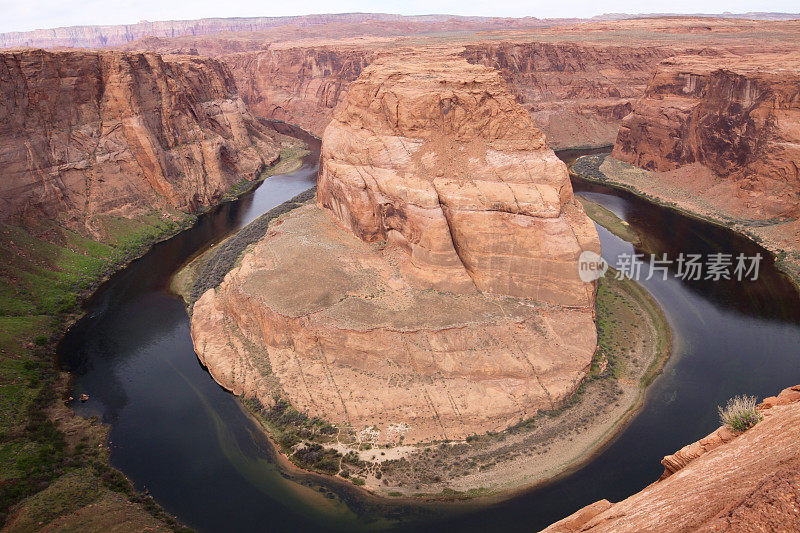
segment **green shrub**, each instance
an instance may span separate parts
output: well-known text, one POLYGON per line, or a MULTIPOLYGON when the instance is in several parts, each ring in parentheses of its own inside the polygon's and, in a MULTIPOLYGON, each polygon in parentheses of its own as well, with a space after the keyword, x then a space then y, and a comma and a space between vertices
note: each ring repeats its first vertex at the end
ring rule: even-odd
POLYGON ((314 443, 308 443, 305 447, 298 450, 291 456, 294 463, 303 468, 319 471, 330 475, 334 475, 340 470, 339 465, 342 455, 336 450, 324 448, 320 444, 314 443))
POLYGON ((720 418, 723 425, 736 432, 742 432, 752 427, 762 420, 763 416, 756 406, 758 402, 754 396, 741 396, 737 395, 729 400, 724 408, 718 407, 720 418))
POLYGON ((361 459, 360 461, 360 457, 357 452, 352 451, 348 451, 343 457, 343 461, 349 464, 359 467, 363 466, 365 464, 361 459))
POLYGON ((48 337, 44 335, 39 335, 34 338, 34 343, 39 346, 43 346, 47 344, 48 342, 48 337))

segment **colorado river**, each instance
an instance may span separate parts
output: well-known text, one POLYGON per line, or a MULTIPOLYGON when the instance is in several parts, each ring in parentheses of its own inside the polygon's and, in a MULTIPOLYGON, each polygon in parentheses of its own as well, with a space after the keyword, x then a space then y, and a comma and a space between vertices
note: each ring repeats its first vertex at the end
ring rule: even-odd
MULTIPOLYGON (((648 391, 643 408, 615 440, 580 469, 551 484, 488 507, 391 503, 364 496, 352 487, 301 474, 288 475, 279 468, 271 444, 233 396, 221 389, 198 363, 189 334, 189 320, 182 301, 167 290, 172 274, 191 256, 316 183, 317 145, 298 171, 268 178, 254 192, 203 215, 196 226, 160 244, 108 281, 86 305, 86 315, 66 336, 59 347, 60 360, 74 374, 74 398, 85 392, 90 400, 73 405, 82 416, 97 416, 110 425, 111 462, 180 521, 200 531, 283 531, 360 529, 386 527, 424 529, 505 530, 536 530, 598 499, 621 500, 658 478, 661 472, 660 459, 718 427, 716 407, 735 394, 771 395, 800 382, 800 297, 789 281, 776 271, 766 251, 729 232, 655 206, 626 193, 576 181, 575 191, 615 212, 644 238, 640 251, 676 257, 678 253, 763 253, 758 282, 684 282, 672 276, 641 281, 663 308, 674 331, 674 355, 648 391)), ((633 246, 600 227, 604 258, 613 264, 618 254, 634 252, 633 246)))

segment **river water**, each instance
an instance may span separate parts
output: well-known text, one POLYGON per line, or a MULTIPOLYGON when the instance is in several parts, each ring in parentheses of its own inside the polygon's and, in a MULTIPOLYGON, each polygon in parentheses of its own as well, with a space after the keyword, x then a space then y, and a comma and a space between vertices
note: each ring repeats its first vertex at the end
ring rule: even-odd
MULTIPOLYGON (((757 282, 683 281, 671 276, 664 282, 659 275, 641 282, 663 308, 674 331, 674 354, 648 391, 643 409, 614 440, 582 468, 546 486, 491 506, 396 504, 364 496, 348 484, 331 483, 318 476, 287 472, 276 466, 275 450, 236 399, 217 385, 197 361, 189 334, 189 320, 181 300, 167 291, 171 275, 194 254, 316 183, 318 143, 298 171, 269 178, 252 193, 203 215, 196 226, 158 245, 105 283, 86 305, 86 316, 69 331, 59 346, 60 361, 75 376, 72 395, 89 394, 89 401, 73 405, 82 416, 97 416, 110 425, 111 463, 183 523, 200 531, 316 531, 390 528, 422 530, 458 529, 469 531, 536 530, 598 499, 621 500, 659 478, 661 458, 718 427, 716 407, 733 395, 745 393, 763 397, 800 382, 800 298, 788 280, 775 270, 770 259, 762 262, 757 282)), ((655 206, 629 194, 575 180, 575 191, 615 212, 645 238, 637 249, 599 226, 604 258, 613 264, 622 253, 724 253, 770 254, 735 234, 655 206)))

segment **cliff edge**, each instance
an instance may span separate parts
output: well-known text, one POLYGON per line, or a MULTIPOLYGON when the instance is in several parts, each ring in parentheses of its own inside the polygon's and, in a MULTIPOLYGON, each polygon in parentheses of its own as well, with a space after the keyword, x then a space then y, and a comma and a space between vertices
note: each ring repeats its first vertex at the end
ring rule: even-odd
POLYGON ((643 96, 635 105, 632 113, 623 120, 612 155, 617 159, 648 170, 663 173, 665 181, 683 187, 695 186, 704 198, 730 212, 753 220, 785 216, 797 218, 800 201, 800 170, 797 165, 800 155, 800 54, 754 54, 750 56, 680 56, 666 60, 660 64, 643 96))
POLYGON ((684 448, 675 454, 664 458, 665 472, 661 479, 636 494, 616 504, 601 500, 552 525, 543 531, 552 533, 616 531, 795 531, 800 529, 800 385, 784 389, 777 397, 767 398, 758 406, 765 419, 738 436, 726 428, 721 428, 705 438, 684 448))
POLYGON ((408 259, 403 265, 407 280, 416 286, 456 292, 478 292, 525 298, 566 306, 593 307, 595 286, 581 282, 575 265, 582 250, 600 251, 596 230, 574 197, 566 167, 546 145, 545 138, 522 107, 516 103, 496 69, 468 64, 459 57, 432 57, 413 53, 377 60, 350 86, 348 95, 324 133, 317 202, 330 211, 345 228, 366 242, 386 241, 404 250, 408 259))

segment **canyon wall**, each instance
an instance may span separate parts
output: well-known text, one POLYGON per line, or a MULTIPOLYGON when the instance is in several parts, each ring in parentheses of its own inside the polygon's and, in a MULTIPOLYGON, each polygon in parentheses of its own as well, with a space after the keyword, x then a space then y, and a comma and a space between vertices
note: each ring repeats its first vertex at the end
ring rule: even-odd
POLYGON ((335 107, 342 99, 349 84, 359 76, 364 67, 371 62, 375 52, 367 49, 327 47, 323 46, 312 48, 295 47, 289 48, 276 48, 261 52, 224 55, 219 58, 231 68, 243 99, 254 114, 292 123, 320 136, 330 119, 335 107))
MULTIPOLYGON (((661 45, 611 46, 565 42, 525 42, 517 40, 487 41, 464 45, 461 55, 471 63, 479 63, 499 70, 516 99, 531 115, 537 127, 546 134, 550 146, 555 148, 612 144, 615 140, 621 119, 631 111, 633 102, 642 95, 656 65, 662 60, 677 53, 675 48, 661 45)), ((402 40, 392 43, 385 39, 338 40, 292 41, 276 34, 243 33, 199 38, 161 39, 151 38, 132 43, 129 48, 174 53, 207 54, 218 58, 230 66, 244 101, 255 115, 292 122, 320 136, 331 118, 335 107, 342 100, 347 88, 367 65, 390 46, 408 49, 402 40)), ((372 23, 359 31, 374 29, 372 23)))
POLYGON ((589 367, 596 345, 594 318, 595 284, 580 281, 576 262, 582 250, 600 251, 598 233, 574 197, 566 168, 555 156, 525 110, 517 105, 497 71, 439 51, 415 52, 376 59, 349 88, 323 138, 317 205, 306 205, 272 223, 266 236, 251 246, 217 288, 207 290, 193 306, 191 333, 198 356, 218 382, 235 393, 271 406, 276 396, 287 399, 298 410, 328 420, 360 442, 389 443, 463 439, 472 434, 501 430, 540 411, 556 408, 574 392, 589 367))
POLYGON ((296 38, 405 35, 449 32, 515 30, 591 25, 590 31, 616 32, 636 24, 648 32, 655 27, 657 31, 706 33, 723 27, 736 29, 762 23, 755 21, 793 21, 798 15, 774 13, 760 13, 667 17, 656 15, 611 14, 593 17, 589 19, 571 18, 540 19, 535 17, 507 18, 438 14, 411 16, 382 13, 339 13, 273 17, 236 17, 187 20, 149 21, 120 25, 94 25, 62 27, 27 31, 0 33, 0 48, 27 47, 78 47, 97 48, 121 46, 146 37, 173 39, 177 37, 199 37, 223 34, 226 38, 235 33, 266 33, 272 37, 290 35, 296 38))
MULTIPOLYGON (((653 69, 661 60, 675 53, 672 49, 664 47, 608 47, 567 43, 478 43, 466 46, 462 54, 469 62, 483 64, 500 70, 515 97, 530 113, 537 127, 544 131, 551 147, 612 144, 615 138, 621 119, 630 112, 632 102, 642 94, 653 69)), ((331 118, 335 107, 342 98, 347 87, 380 52, 377 47, 346 45, 292 46, 288 45, 270 45, 270 50, 223 54, 218 57, 230 65, 245 102, 257 115, 289 121, 320 135, 331 118)))
POLYGON ((800 385, 783 390, 777 397, 766 398, 759 407, 765 419, 742 434, 736 434, 724 427, 674 454, 664 458, 665 472, 661 479, 616 505, 602 499, 545 529, 548 533, 643 531, 795 531, 800 529, 800 403, 800 385))
MULTIPOLYGON (((709 189, 721 189, 735 207, 748 212, 751 218, 798 214, 800 199, 800 81, 800 57, 795 52, 776 55, 726 56, 710 58, 699 56, 680 56, 663 61, 631 114, 624 119, 612 154, 614 158, 648 170, 666 173, 684 168, 686 174, 711 173, 713 183, 709 189)), ((664 174, 664 180, 681 180, 681 171, 664 174)))
POLYGON ((277 44, 271 41, 269 36, 258 33, 196 38, 169 39, 147 38, 132 43, 124 48, 131 50, 187 55, 206 55, 217 58, 230 68, 243 101, 255 116, 290 122, 320 137, 333 114, 334 108, 343 98, 350 83, 355 80, 376 55, 376 47, 321 43, 311 45, 277 44))
POLYGON ((537 126, 545 132, 552 147, 610 144, 614 142, 621 119, 631 111, 632 103, 643 93, 654 68, 659 62, 675 53, 673 48, 661 46, 606 46, 571 43, 513 42, 489 42, 467 45, 462 55, 470 62, 483 64, 500 70, 517 99, 530 113, 537 126))
POLYGON ((0 189, 0 219, 29 226, 45 219, 53 219, 73 229, 87 229, 94 237, 103 238, 103 220, 117 216, 133 218, 153 212, 192 212, 217 201, 242 179, 254 179, 279 156, 279 147, 271 133, 250 114, 239 97, 230 71, 218 60, 180 56, 162 56, 151 53, 22 50, 0 54, 0 168, 4 168, 0 189))

